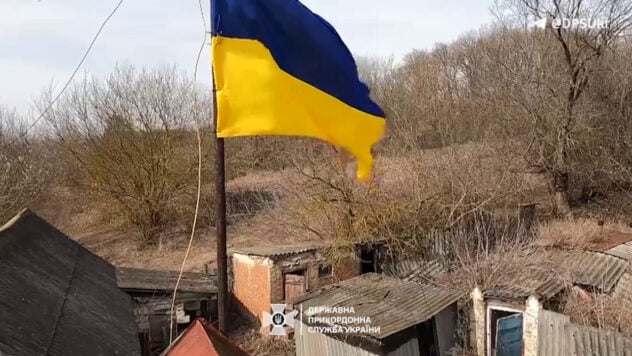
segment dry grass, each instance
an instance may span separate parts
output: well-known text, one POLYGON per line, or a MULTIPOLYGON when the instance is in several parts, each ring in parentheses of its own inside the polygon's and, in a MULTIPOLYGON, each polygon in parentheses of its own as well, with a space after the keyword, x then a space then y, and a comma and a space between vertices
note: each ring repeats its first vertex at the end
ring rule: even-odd
MULTIPOLYGON (((166 231, 160 235, 160 244, 148 244, 136 230, 128 228, 123 219, 117 219, 115 214, 106 214, 107 218, 101 212, 109 208, 102 203, 74 194, 70 190, 60 189, 50 196, 50 201, 66 201, 64 205, 57 209, 44 205, 36 207, 35 211, 52 224, 93 252, 117 266, 153 269, 179 270, 183 259, 190 234, 190 226, 184 226, 166 231)), ((265 245, 280 245, 300 242, 300 239, 284 234, 274 234, 279 229, 269 222, 265 214, 258 214, 248 218, 233 219, 228 231, 228 249, 265 245)), ((216 260, 216 248, 215 231, 208 223, 198 222, 198 229, 185 267, 186 271, 204 271, 204 266, 216 260)))
POLYGON ((575 323, 619 332, 628 337, 632 337, 632 306, 629 299, 625 300, 608 295, 600 294, 591 294, 575 288, 569 295, 566 301, 564 314, 571 316, 571 321, 575 323))
POLYGON ((607 238, 608 234, 612 232, 632 233, 632 228, 624 223, 618 222, 605 222, 601 225, 598 220, 587 218, 568 218, 566 219, 555 220, 541 224, 538 229, 536 242, 539 246, 554 247, 572 249, 589 249, 599 242, 607 238))
POLYGON ((254 330, 245 328, 241 328, 231 336, 231 340, 235 342, 239 347, 250 355, 255 356, 291 356, 295 355, 294 341, 286 337, 281 336, 277 337, 264 335, 254 330))

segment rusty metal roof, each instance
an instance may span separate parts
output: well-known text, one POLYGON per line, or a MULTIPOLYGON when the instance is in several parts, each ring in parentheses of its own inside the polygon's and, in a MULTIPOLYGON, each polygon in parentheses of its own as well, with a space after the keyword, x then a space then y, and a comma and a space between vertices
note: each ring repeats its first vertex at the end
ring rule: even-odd
POLYGON ((233 249, 232 253, 237 253, 245 255, 267 257, 276 257, 288 255, 297 254, 319 250, 323 248, 325 244, 313 243, 309 243, 288 245, 266 246, 246 247, 233 249))
POLYGON ((372 327, 380 327, 380 334, 363 334, 367 336, 380 340, 428 320, 441 311, 468 293, 464 291, 455 291, 408 281, 403 281, 397 278, 372 273, 350 279, 343 282, 325 287, 300 298, 295 304, 296 308, 303 311, 302 319, 309 324, 308 316, 332 316, 328 314, 317 313, 308 315, 310 307, 339 308, 354 308, 354 314, 344 316, 350 316, 370 318, 372 327))
POLYGON ((607 236, 602 240, 595 243, 591 250, 599 252, 605 252, 608 250, 624 244, 632 242, 632 234, 624 233, 615 231, 607 232, 607 236))
POLYGON ((202 319, 196 319, 160 356, 247 356, 248 354, 242 350, 206 321, 202 319))

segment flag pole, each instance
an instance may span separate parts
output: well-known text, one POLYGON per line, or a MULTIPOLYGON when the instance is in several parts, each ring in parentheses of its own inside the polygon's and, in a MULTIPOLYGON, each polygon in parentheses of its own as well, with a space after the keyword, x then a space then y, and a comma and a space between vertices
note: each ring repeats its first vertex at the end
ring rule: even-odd
MULTIPOLYGON (((228 316, 229 310, 227 264, 227 244, 226 221, 226 202, 225 179, 225 161, 224 138, 217 137, 217 110, 216 87, 214 75, 214 71, 212 69, 212 89, 213 121, 215 129, 215 188, 216 236, 216 241, 218 288, 218 314, 219 330, 224 333, 228 330, 228 316)), ((210 14, 211 24, 211 42, 213 38, 213 25, 212 0, 208 1, 211 6, 210 14)), ((212 63, 213 50, 211 45, 211 61, 212 63)))

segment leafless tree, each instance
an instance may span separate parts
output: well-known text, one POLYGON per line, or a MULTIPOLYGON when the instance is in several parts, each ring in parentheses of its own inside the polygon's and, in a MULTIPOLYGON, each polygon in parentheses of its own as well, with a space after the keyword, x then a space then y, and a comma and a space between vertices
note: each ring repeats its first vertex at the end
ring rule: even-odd
MULTIPOLYGON (((116 210, 141 231, 148 240, 152 240, 166 227, 173 223, 183 211, 188 212, 194 187, 197 167, 197 150, 194 130, 196 121, 210 118, 208 100, 194 100, 196 92, 192 82, 172 68, 137 71, 130 67, 119 67, 105 79, 86 79, 64 95, 45 117, 53 130, 55 140, 65 159, 75 170, 68 178, 74 186, 103 199, 110 199, 116 203, 116 210)), ((210 140, 205 139, 203 152, 210 156, 210 140)), ((201 128, 205 138, 211 131, 208 126, 201 128)), ((48 104, 50 95, 42 100, 42 108, 48 104)), ((211 176, 209 169, 212 165, 205 165, 205 174, 211 176)))
POLYGON ((9 218, 20 210, 27 207, 37 199, 42 187, 43 172, 37 167, 34 161, 32 146, 25 134, 26 125, 24 121, 13 111, 0 107, 0 146, 2 150, 0 154, 0 224, 5 222, 9 218))
MULTIPOLYGON (((551 180, 551 188, 554 193, 557 210, 563 214, 570 214, 571 210, 569 199, 569 177, 571 170, 571 153, 577 145, 577 135, 578 127, 593 120, 582 108, 581 102, 589 86, 595 82, 601 74, 603 57, 619 45, 622 37, 627 33, 632 25, 632 3, 624 0, 598 0, 588 1, 554 0, 509 0, 503 3, 510 13, 531 15, 533 19, 549 19, 542 42, 553 41, 557 48, 539 55, 556 56, 562 66, 552 68, 559 71, 556 75, 546 75, 550 59, 536 58, 532 65, 542 74, 538 86, 545 89, 559 107, 549 113, 537 112, 531 110, 537 121, 547 121, 548 125, 546 129, 554 131, 552 135, 536 135, 534 148, 539 154, 539 163, 546 171, 551 180), (564 26, 574 20, 584 20, 587 26, 564 26)), ((524 50, 536 52, 532 47, 523 47, 524 50)), ((542 130, 542 124, 537 128, 542 130)))

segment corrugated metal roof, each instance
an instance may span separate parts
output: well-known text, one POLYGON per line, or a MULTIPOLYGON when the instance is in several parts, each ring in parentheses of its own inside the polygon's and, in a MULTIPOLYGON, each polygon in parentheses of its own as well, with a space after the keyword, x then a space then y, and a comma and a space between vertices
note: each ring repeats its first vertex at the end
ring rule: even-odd
POLYGON ((621 334, 613 331, 599 329, 572 324, 567 316, 542 309, 539 315, 538 328, 538 355, 549 356, 565 356, 569 355, 586 356, 606 355, 621 356, 632 356, 632 339, 626 338, 621 334))
MULTIPOLYGON (((615 298, 619 298, 623 301, 629 303, 628 307, 632 307, 632 272, 627 271, 621 278, 615 288, 613 294, 615 298)), ((632 311, 632 309, 629 310, 632 311)))
POLYGON ((399 278, 403 280, 426 284, 433 280, 433 279, 446 272, 445 267, 437 260, 428 261, 421 258, 417 259, 409 259, 383 265, 383 273, 390 276, 399 278))
POLYGON ((626 260, 630 262, 632 262, 632 242, 627 242, 629 243, 622 244, 610 249, 606 251, 609 254, 626 260))
POLYGON ((238 248, 234 249, 232 253, 237 253, 246 255, 266 257, 275 257, 287 255, 304 253, 318 250, 323 248, 324 244, 312 243, 303 244, 268 246, 262 246, 238 248))
POLYGON ((511 299, 525 299, 531 295, 536 295, 546 300, 551 298, 561 291, 566 287, 566 283, 562 280, 558 274, 551 271, 541 271, 508 280, 504 283, 500 283, 496 288, 485 290, 484 296, 488 298, 511 299))
POLYGON ((521 299, 533 294, 548 300, 566 287, 565 279, 570 278, 570 283, 594 287, 606 293, 610 293, 626 270, 628 266, 628 262, 618 257, 605 253, 590 251, 551 250, 550 258, 552 262, 551 271, 536 271, 524 276, 503 282, 499 282, 498 286, 485 291, 484 296, 489 297, 507 299, 521 299))
POLYGON ((606 293, 610 292, 625 272, 628 265, 627 261, 611 255, 603 253, 588 251, 571 252, 566 259, 570 266, 570 269, 573 274, 573 279, 574 283, 595 287, 606 293))
MULTIPOLYGON (((302 297, 297 304, 302 306, 304 321, 307 315, 309 307, 339 307, 346 308, 353 307, 355 312, 352 316, 370 318, 372 327, 380 326, 380 333, 376 335, 366 335, 380 340, 394 334, 432 318, 433 316, 465 295, 466 291, 454 291, 408 281, 403 281, 397 278, 376 274, 366 274, 326 287, 302 297)), ((322 313, 315 316, 323 316, 322 313)))

